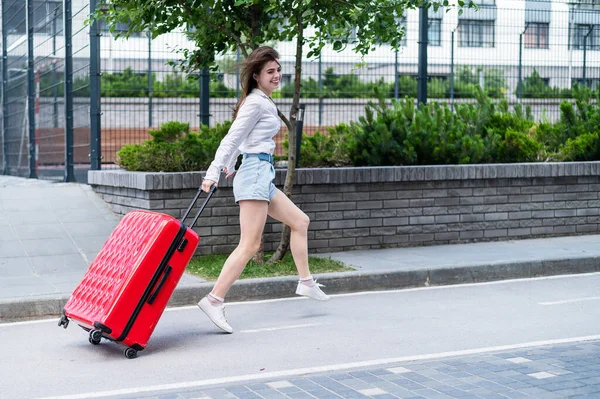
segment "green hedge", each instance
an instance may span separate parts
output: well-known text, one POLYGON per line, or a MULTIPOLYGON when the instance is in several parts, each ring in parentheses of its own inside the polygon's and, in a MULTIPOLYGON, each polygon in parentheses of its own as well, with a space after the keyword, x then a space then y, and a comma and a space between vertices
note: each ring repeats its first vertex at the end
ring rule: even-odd
MULTIPOLYGON (((101 97, 148 97, 148 78, 146 74, 136 73, 130 67, 121 72, 115 73, 103 73, 101 80, 101 97)), ((156 74, 152 74, 152 96, 156 98, 199 98, 200 89, 197 76, 192 75, 188 78, 180 73, 166 74, 161 82, 157 80, 156 74)), ((45 97, 53 97, 56 90, 58 97, 63 96, 64 91, 63 72, 58 73, 54 76, 51 70, 44 70, 40 75, 40 96, 45 97)), ((209 89, 211 97, 218 98, 236 98, 236 91, 227 87, 223 82, 211 80, 209 89)), ((90 97, 90 80, 88 76, 74 78, 74 97, 90 97)))
MULTIPOLYGON (((325 71, 322 81, 322 87, 320 91, 318 83, 315 79, 311 78, 302 81, 302 97, 307 98, 372 98, 376 96, 376 90, 383 93, 389 98, 395 98, 395 82, 387 83, 382 78, 374 82, 363 82, 355 74, 339 75, 335 74, 332 67, 325 71)), ((487 95, 494 98, 500 98, 504 96, 506 84, 503 71, 489 68, 484 71, 483 67, 478 67, 474 70, 467 66, 458 66, 453 89, 455 98, 474 98, 480 83, 480 73, 483 72, 485 90, 487 95)), ((428 98, 450 98, 450 80, 432 77, 428 83, 428 98)), ((400 76, 398 80, 398 91, 400 96, 417 97, 417 81, 415 77, 409 76, 400 76)), ((281 96, 285 98, 293 98, 294 84, 289 84, 282 87, 281 96)))
POLYGON ((554 87, 549 87, 541 78, 538 72, 534 69, 531 75, 523 80, 523 88, 522 90, 523 98, 572 98, 572 89, 562 89, 554 87))
POLYGON ((199 132, 191 132, 188 123, 184 123, 172 121, 163 124, 159 130, 153 130, 148 133, 153 137, 142 144, 132 144, 123 146, 117 153, 117 163, 121 168, 131 171, 153 171, 172 172, 206 170, 212 161, 221 140, 226 135, 231 123, 218 124, 213 129, 203 126, 199 132))
MULTIPOLYGON (((379 102, 370 102, 366 109, 366 115, 355 121, 329 128, 326 133, 318 132, 313 136, 303 136, 299 166, 309 167, 420 165, 496 163, 561 161, 585 161, 600 160, 600 113, 598 92, 574 86, 575 104, 564 100, 561 105, 561 118, 557 123, 535 122, 528 108, 524 109, 518 104, 511 111, 506 100, 495 103, 480 90, 475 104, 458 104, 454 113, 447 104, 431 103, 415 109, 414 99, 392 100, 392 107, 388 106, 382 93, 378 93, 379 102)), ((203 127, 200 132, 190 132, 188 123, 171 122, 162 126, 160 130, 151 132, 152 139, 141 145, 127 145, 118 152, 118 164, 127 170, 150 171, 178 171, 203 170, 208 167, 221 140, 228 131, 229 123, 210 128, 203 127)))
MULTIPOLYGON (((302 81, 302 98, 373 98, 377 89, 389 98, 395 98, 395 84, 385 82, 383 78, 373 82, 364 82, 355 74, 336 75, 331 67, 324 72, 321 91, 316 80, 311 77, 302 81)), ((486 95, 492 98, 503 98, 506 93, 506 81, 502 71, 495 69, 472 68, 467 66, 459 66, 455 75, 454 90, 454 98, 475 98, 480 84, 480 76, 483 71, 483 81, 486 95)), ((148 97, 148 78, 146 74, 134 72, 130 67, 121 72, 115 73, 103 73, 101 81, 101 96, 106 97, 148 97)), ((199 84, 196 76, 187 77, 179 73, 166 74, 161 82, 157 80, 156 74, 152 74, 153 98, 199 98, 199 84)), ((535 69, 531 75, 523 80, 523 98, 572 98, 572 90, 552 88, 546 85, 535 69)), ((62 71, 54 75, 49 69, 41 72, 40 87, 42 97, 63 96, 64 88, 62 71)), ((448 78, 431 77, 428 83, 428 98, 450 98, 450 82, 448 78)), ((398 80, 398 91, 400 96, 417 97, 417 79, 411 76, 400 76, 398 80)), ((222 81, 210 80, 210 96, 216 98, 236 98, 236 90, 227 87, 222 81)), ((89 97, 89 76, 74 78, 74 96, 79 97, 89 97)), ((282 87, 281 91, 275 92, 273 97, 293 98, 294 84, 289 84, 282 87)))
POLYGON ((392 107, 387 106, 384 97, 380 94, 378 103, 370 102, 366 109, 366 115, 357 121, 329 128, 326 134, 319 132, 312 137, 304 137, 301 147, 300 165, 304 167, 335 166, 347 165, 356 166, 411 165, 498 163, 560 161, 591 161, 600 159, 600 121, 599 94, 584 87, 580 88, 576 85, 573 91, 575 105, 567 101, 561 102, 561 120, 554 124, 534 121, 528 107, 524 111, 520 104, 510 111, 506 99, 495 104, 481 90, 477 95, 477 104, 458 104, 454 113, 449 106, 433 102, 416 109, 413 99, 407 98, 401 101, 392 100, 392 107))

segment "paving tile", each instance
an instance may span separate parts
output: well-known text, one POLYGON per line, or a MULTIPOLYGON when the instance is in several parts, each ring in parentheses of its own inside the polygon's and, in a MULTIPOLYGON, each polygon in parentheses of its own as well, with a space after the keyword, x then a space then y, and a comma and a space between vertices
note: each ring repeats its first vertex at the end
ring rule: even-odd
MULTIPOLYGON (((283 380, 281 381, 276 381, 267 383, 262 385, 258 385, 258 389, 269 389, 269 387, 276 389, 294 387, 294 386, 295 385, 288 381, 283 380)), ((258 390, 253 388, 253 386, 249 386, 249 388, 255 391, 258 390)))
POLYGON ((398 374, 409 373, 413 371, 404 367, 396 367, 394 368, 386 369, 390 372, 396 374, 398 374))
POLYGON ((538 372, 536 373, 528 374, 528 376, 538 379, 542 379, 551 378, 555 377, 556 375, 550 373, 544 372, 538 372))
MULTIPOLYGON (((452 398, 475 399, 556 399, 568 397, 600 398, 600 342, 566 344, 528 350, 509 351, 487 355, 470 356, 444 361, 425 361, 395 364, 388 367, 318 375, 233 386, 222 389, 219 395, 212 395, 210 390, 197 392, 213 399, 276 399, 281 398, 304 399, 312 398, 335 399, 375 398, 380 399, 398 398, 441 399, 452 398)), ((186 392, 182 398, 192 399, 186 392)))
POLYGON ((387 394, 387 392, 379 388, 371 388, 367 389, 359 390, 358 392, 363 395, 368 396, 373 396, 387 394))
POLYGON ((526 363, 531 361, 532 360, 527 358, 521 357, 513 357, 515 358, 511 358, 505 359, 508 361, 512 363, 517 364, 526 363))

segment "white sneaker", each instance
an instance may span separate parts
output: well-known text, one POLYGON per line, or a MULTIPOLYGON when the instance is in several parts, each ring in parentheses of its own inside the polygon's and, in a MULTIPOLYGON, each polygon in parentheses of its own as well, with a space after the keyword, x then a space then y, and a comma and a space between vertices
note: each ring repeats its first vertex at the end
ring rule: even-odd
POLYGON ((325 286, 318 283, 317 284, 316 279, 313 286, 308 286, 302 283, 303 282, 299 282, 296 290, 296 294, 299 295, 309 297, 316 300, 321 301, 327 301, 331 298, 323 292, 320 288, 325 286))
POLYGON ((228 323, 226 319, 225 311, 225 307, 223 304, 215 306, 211 303, 207 297, 203 297, 198 304, 200 308, 209 318, 215 325, 224 331, 228 333, 233 333, 233 329, 228 323))

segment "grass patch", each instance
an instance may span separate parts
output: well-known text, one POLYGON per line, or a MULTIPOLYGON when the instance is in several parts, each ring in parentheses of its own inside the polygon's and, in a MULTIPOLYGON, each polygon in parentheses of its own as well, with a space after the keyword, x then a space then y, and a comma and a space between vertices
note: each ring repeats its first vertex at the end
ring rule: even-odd
MULTIPOLYGON (((297 270, 290 253, 287 253, 283 260, 274 264, 260 263, 249 262, 240 277, 241 279, 297 275, 297 270)), ((209 255, 194 257, 188 265, 187 272, 194 275, 212 282, 217 279, 228 256, 227 254, 214 254, 209 255)), ((354 269, 347 266, 342 262, 326 258, 313 257, 309 256, 309 262, 311 273, 316 274, 331 272, 350 271, 354 269)), ((273 253, 265 253, 265 259, 269 259, 273 253)))

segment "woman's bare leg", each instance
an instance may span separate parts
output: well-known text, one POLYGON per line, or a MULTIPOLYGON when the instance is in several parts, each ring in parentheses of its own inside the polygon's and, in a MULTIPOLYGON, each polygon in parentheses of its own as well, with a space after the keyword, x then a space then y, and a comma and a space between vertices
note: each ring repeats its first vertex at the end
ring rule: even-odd
POLYGON ((291 228, 291 238, 290 247, 295 264, 301 279, 310 277, 310 273, 308 261, 308 242, 307 236, 310 220, 308 216, 301 210, 281 191, 278 188, 268 207, 268 215, 277 220, 283 223, 291 228))
POLYGON ((239 277, 246 265, 259 248, 263 231, 267 216, 268 202, 257 200, 243 200, 239 201, 240 211, 240 228, 241 232, 239 244, 227 259, 211 293, 217 297, 224 298, 232 285, 239 277))

